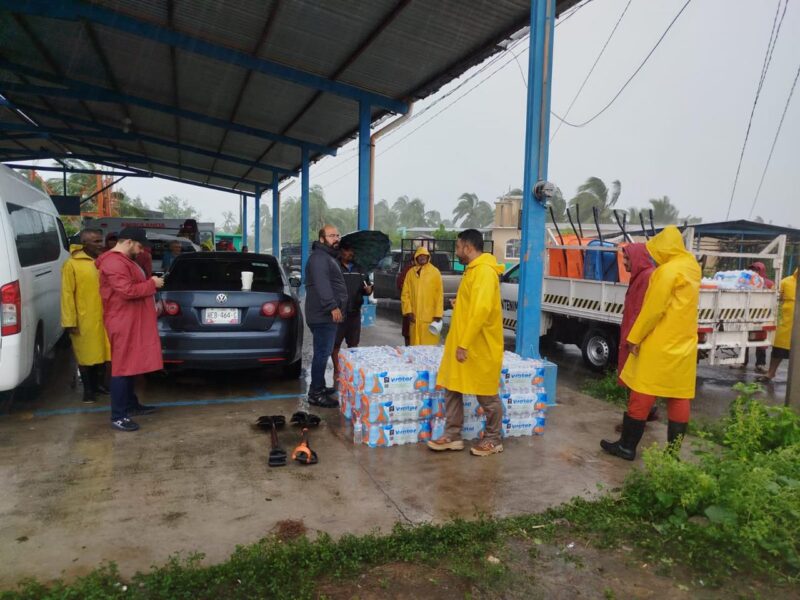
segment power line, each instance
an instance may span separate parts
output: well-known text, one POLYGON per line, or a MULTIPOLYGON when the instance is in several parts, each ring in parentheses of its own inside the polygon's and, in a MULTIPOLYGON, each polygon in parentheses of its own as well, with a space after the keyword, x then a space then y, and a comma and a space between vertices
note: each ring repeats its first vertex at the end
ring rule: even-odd
POLYGON ((561 16, 558 21, 554 26, 557 27, 566 21, 583 8, 594 0, 587 0, 584 2, 574 7, 569 11, 561 16))
POLYGON ((550 113, 564 124, 576 128, 584 127, 599 117, 610 108, 645 65, 671 29, 680 16, 681 16, 692 0, 687 0, 675 16, 652 48, 641 63, 611 100, 597 113, 590 118, 580 123, 573 123, 568 121, 554 112, 550 113))
POLYGON ((770 36, 762 67, 760 79, 757 88, 747 125, 744 139, 729 200, 729 204, 726 215, 726 220, 729 219, 744 156, 750 132, 755 111, 771 60, 775 45, 777 41, 782 23, 785 16, 789 0, 785 0, 784 8, 776 29, 776 22, 783 0, 778 0, 776 11, 770 36))
MULTIPOLYGON (((564 120, 568 117, 570 112, 585 86, 600 60, 619 26, 628 9, 631 4, 632 0, 628 0, 628 1, 607 39, 575 95, 569 105, 567 110, 564 115, 564 120)), ((551 144, 552 143, 563 124, 563 121, 559 121, 558 125, 550 140, 551 144)))
POLYGON ((799 65, 782 114, 769 154, 752 204, 748 218, 752 216, 754 210, 757 203, 764 179, 772 157, 787 112, 797 83, 800 76, 800 65, 799 65))

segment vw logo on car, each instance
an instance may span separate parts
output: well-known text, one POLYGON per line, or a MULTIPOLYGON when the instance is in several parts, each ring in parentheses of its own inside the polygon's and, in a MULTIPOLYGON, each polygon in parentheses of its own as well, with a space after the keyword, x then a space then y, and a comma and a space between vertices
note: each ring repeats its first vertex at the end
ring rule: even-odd
POLYGON ((227 302, 228 298, 226 294, 222 293, 221 293, 216 296, 216 302, 220 304, 223 304, 227 302))

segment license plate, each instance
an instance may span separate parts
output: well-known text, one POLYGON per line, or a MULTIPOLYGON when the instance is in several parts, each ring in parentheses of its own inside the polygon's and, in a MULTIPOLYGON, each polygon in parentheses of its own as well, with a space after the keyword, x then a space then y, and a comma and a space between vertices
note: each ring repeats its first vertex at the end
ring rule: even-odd
POLYGON ((240 315, 238 309, 225 309, 209 308, 203 310, 203 324, 216 325, 235 325, 240 323, 240 315))

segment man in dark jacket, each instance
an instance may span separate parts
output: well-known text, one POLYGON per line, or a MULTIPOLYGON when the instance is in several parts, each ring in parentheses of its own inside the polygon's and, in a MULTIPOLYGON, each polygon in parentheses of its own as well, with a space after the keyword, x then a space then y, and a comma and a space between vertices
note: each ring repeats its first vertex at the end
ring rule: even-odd
POLYGON ((312 333, 313 341, 313 354, 311 370, 311 382, 308 395, 309 404, 320 407, 333 408, 338 406, 338 401, 332 397, 336 390, 325 387, 325 372, 328 359, 332 353, 339 323, 344 322, 344 315, 347 310, 347 292, 343 275, 337 260, 340 235, 336 227, 326 224, 319 232, 319 240, 312 245, 312 251, 306 264, 305 281, 306 292, 305 311, 306 321, 312 333))
POLYGON ((334 386, 338 381, 338 354, 343 342, 347 341, 347 348, 354 348, 360 344, 361 322, 361 308, 364 298, 372 293, 373 287, 368 274, 355 260, 354 248, 345 240, 339 245, 339 263, 343 276, 348 296, 347 310, 343 322, 339 324, 333 348, 332 357, 334 372, 334 386))

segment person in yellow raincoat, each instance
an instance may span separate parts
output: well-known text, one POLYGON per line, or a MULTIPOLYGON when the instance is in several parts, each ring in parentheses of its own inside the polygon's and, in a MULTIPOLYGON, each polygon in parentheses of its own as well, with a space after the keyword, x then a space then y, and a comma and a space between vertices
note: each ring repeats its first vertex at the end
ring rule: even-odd
POLYGON ((651 277, 641 311, 627 337, 630 355, 619 378, 631 390, 620 439, 615 442, 601 440, 601 447, 607 452, 628 460, 635 459, 636 448, 642 437, 649 412, 657 397, 668 398, 668 441, 676 450, 687 429, 690 411, 690 400, 695 394, 697 350, 697 322, 701 269, 693 255, 685 248, 680 231, 675 226, 669 226, 646 243, 647 249, 658 265, 651 277))
POLYGON ((105 250, 102 231, 87 229, 81 232, 80 240, 82 245, 72 245, 71 256, 62 266, 61 325, 68 331, 83 383, 83 402, 90 403, 95 402, 97 393, 109 394, 104 384, 106 363, 111 359, 110 347, 103 321, 103 311, 99 288, 99 276, 94 260, 105 250))
POLYGON ((798 269, 793 274, 782 279, 780 283, 779 300, 780 310, 779 314, 778 327, 776 332, 770 359, 770 365, 767 374, 758 380, 769 384, 774 378, 783 359, 788 359, 790 355, 791 342, 798 278, 798 269))
POLYGON ((431 323, 442 319, 444 302, 442 278, 440 271, 430 263, 430 253, 425 247, 419 247, 414 254, 415 264, 406 275, 401 294, 402 312, 403 316, 409 318, 410 324, 410 345, 437 345, 440 337, 428 331, 431 323))
POLYGON ((464 446, 461 436, 464 416, 463 394, 475 395, 486 416, 485 436, 471 450, 472 455, 485 456, 503 451, 501 437, 502 407, 498 394, 504 347, 499 277, 504 270, 491 253, 483 253, 483 238, 479 230, 469 229, 460 233, 456 243, 456 255, 466 267, 456 298, 451 324, 437 378, 437 385, 445 388, 446 429, 442 437, 428 442, 428 447, 433 451, 462 450, 464 446))

